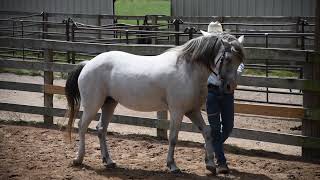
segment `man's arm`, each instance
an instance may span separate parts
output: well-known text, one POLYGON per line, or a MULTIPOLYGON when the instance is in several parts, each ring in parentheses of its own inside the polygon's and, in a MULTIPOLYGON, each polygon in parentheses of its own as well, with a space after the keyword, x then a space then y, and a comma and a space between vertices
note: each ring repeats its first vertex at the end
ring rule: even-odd
POLYGON ((243 63, 241 63, 238 68, 237 71, 237 75, 240 76, 244 71, 244 67, 245 67, 243 63))

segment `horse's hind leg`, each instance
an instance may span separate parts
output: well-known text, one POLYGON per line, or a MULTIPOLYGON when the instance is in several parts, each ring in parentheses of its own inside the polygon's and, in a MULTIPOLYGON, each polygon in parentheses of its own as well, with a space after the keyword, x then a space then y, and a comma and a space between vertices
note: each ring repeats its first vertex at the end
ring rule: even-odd
POLYGON ((97 112, 97 110, 93 110, 92 108, 84 108, 82 116, 78 124, 79 138, 79 148, 77 153, 77 157, 73 160, 73 164, 75 165, 79 165, 82 164, 85 152, 85 134, 92 119, 94 119, 97 112))
POLYGON ((206 125, 204 121, 200 111, 193 111, 185 114, 199 129, 201 131, 205 141, 206 149, 206 157, 207 157, 205 161, 206 165, 206 168, 214 174, 216 174, 216 170, 214 162, 213 148, 212 141, 211 128, 206 125))
POLYGON ((103 164, 107 167, 113 167, 116 165, 115 164, 112 160, 109 154, 108 147, 106 143, 106 134, 109 123, 111 121, 114 111, 114 110, 118 103, 113 99, 109 97, 108 97, 105 102, 101 109, 102 111, 99 121, 99 122, 96 128, 97 128, 100 145, 102 158, 103 164))
POLYGON ((102 97, 106 97, 101 93, 97 92, 93 93, 96 95, 92 96, 86 96, 86 91, 88 91, 88 89, 84 88, 81 89, 80 83, 79 85, 81 97, 81 104, 83 108, 83 113, 81 118, 78 124, 79 132, 79 147, 77 155, 73 162, 76 166, 82 163, 84 157, 85 151, 85 134, 91 121, 96 118, 96 115, 98 111, 102 106, 104 102, 104 98, 102 97))

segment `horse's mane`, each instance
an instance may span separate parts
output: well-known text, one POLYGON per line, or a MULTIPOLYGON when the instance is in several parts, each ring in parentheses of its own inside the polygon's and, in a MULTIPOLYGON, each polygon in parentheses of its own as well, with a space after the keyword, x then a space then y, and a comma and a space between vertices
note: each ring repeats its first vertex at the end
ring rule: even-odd
POLYGON ((210 60, 214 58, 218 54, 222 41, 218 40, 220 39, 224 40, 228 42, 231 42, 234 49, 233 49, 237 54, 240 58, 242 61, 244 58, 244 53, 242 45, 237 41, 233 41, 238 39, 237 38, 227 33, 216 33, 209 36, 201 36, 193 39, 180 46, 178 46, 172 49, 172 50, 176 50, 179 52, 177 64, 178 63, 182 61, 185 61, 189 63, 203 63, 206 65, 210 66, 210 60))
POLYGON ((200 36, 189 41, 182 45, 177 47, 178 51, 179 49, 178 61, 185 61, 189 63, 204 63, 209 66, 209 60, 215 56, 218 52, 220 46, 217 46, 218 42, 218 37, 214 36, 200 36))

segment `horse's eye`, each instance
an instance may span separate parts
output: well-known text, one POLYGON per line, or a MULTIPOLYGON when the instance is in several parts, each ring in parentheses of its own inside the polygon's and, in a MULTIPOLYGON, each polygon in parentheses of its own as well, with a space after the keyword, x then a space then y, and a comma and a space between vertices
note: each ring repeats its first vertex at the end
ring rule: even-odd
POLYGON ((230 63, 232 59, 230 56, 227 56, 225 59, 226 63, 230 63))

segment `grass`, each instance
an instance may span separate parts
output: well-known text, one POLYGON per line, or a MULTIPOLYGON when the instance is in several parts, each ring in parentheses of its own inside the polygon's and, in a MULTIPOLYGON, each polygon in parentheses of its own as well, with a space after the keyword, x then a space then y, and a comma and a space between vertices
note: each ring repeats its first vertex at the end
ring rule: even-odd
POLYGON ((288 71, 282 70, 273 70, 269 72, 271 75, 271 76, 278 77, 284 77, 295 78, 299 77, 299 73, 297 72, 288 71))
POLYGON ((36 76, 43 76, 43 71, 29 70, 24 69, 20 69, 4 68, 0 68, 0 73, 12 73, 17 75, 21 75, 36 76))
MULTIPOLYGON (((167 15, 169 16, 171 14, 170 9, 170 0, 117 0, 115 3, 115 14, 118 15, 129 15, 136 16, 155 15, 167 15)), ((118 23, 136 24, 137 22, 133 20, 122 20, 118 23)), ((141 21, 140 24, 142 24, 141 21)))
POLYGON ((116 15, 134 15, 138 16, 151 15, 157 14, 158 15, 170 15, 170 0, 117 0, 115 4, 115 11, 116 15))
MULTIPOLYGON (((295 78, 299 77, 299 73, 298 72, 294 72, 285 70, 269 70, 269 76, 272 77, 290 78, 295 78)), ((245 75, 263 76, 265 77, 266 75, 266 71, 264 70, 245 69, 244 74, 245 75)))

